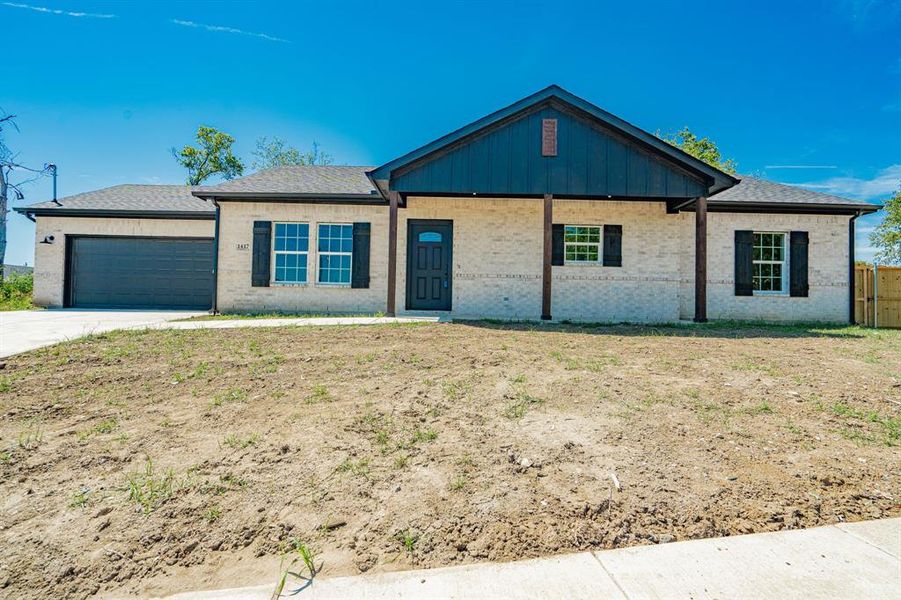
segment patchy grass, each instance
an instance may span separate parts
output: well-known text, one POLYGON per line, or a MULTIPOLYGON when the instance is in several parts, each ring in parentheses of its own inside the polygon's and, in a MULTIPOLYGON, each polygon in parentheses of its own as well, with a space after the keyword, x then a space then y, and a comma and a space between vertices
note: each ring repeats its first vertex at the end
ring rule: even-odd
POLYGON ((322 384, 317 384, 312 389, 310 393, 306 396, 305 400, 307 404, 314 404, 324 402, 328 402, 333 399, 327 387, 322 384))
POLYGON ((236 402, 244 402, 247 398, 247 393, 243 388, 234 387, 218 393, 214 396, 210 406, 215 407, 220 407, 226 404, 236 402))
POLYGON ((268 312, 261 312, 257 313, 227 313, 199 315, 182 319, 176 321, 210 321, 221 320, 278 319, 317 318, 337 317, 360 317, 364 318, 379 317, 384 317, 385 313, 381 312, 371 313, 352 313, 336 315, 337 314, 313 313, 268 312))
POLYGON ((126 489, 129 501, 134 503, 146 516, 172 495, 175 484, 175 475, 173 469, 169 468, 161 473, 155 468, 150 458, 148 456, 143 470, 128 474, 126 481, 126 489))
POLYGON ((348 458, 336 467, 336 472, 343 473, 349 473, 355 476, 366 478, 369 474, 369 459, 363 459, 353 460, 348 458))
POLYGON ((260 441, 261 437, 258 433, 253 433, 248 436, 242 437, 236 434, 228 434, 223 440, 223 445, 233 449, 245 449, 256 444, 260 441))
POLYGON ((872 443, 880 441, 887 446, 895 446, 901 443, 901 414, 889 417, 874 410, 865 411, 851 406, 843 402, 837 402, 830 408, 835 415, 859 422, 875 424, 879 426, 878 435, 870 434, 856 427, 842 427, 841 434, 845 437, 859 443, 872 443))
MULTIPOLYGON (((220 587, 240 586, 248 576, 274 579, 278 558, 309 575, 297 544, 323 552, 329 576, 499 560, 647 543, 663 527, 680 539, 751 533, 900 515, 901 333, 842 327, 763 325, 646 326, 478 322, 405 326, 124 331, 99 334, 6 359, 0 378, 0 491, 6 509, 1 534, 10 597, 166 596, 214 575, 220 587), (46 577, 46 564, 72 565, 77 575, 58 579, 46 577), (623 487, 611 492, 611 471, 623 487), (240 572, 220 569, 222 564, 240 564, 240 572)), ((286 593, 308 582, 287 575, 286 593)))
POLYGON ((518 387, 515 391, 513 396, 505 407, 503 413, 508 419, 519 419, 523 418, 530 408, 542 404, 544 401, 540 398, 536 397, 527 392, 523 387, 518 387))

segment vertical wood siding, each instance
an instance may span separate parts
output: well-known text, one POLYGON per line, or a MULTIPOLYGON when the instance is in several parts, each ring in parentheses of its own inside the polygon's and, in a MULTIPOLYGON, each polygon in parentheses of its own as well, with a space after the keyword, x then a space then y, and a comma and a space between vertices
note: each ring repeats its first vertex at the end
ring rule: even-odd
POLYGON ((536 195, 550 193, 560 196, 602 196, 656 198, 688 198, 706 194, 706 188, 700 180, 679 169, 642 147, 607 131, 583 118, 549 105, 545 105, 466 141, 452 149, 427 157, 396 174, 391 181, 391 190, 409 193, 536 195), (542 119, 558 120, 558 155, 549 157, 541 156, 542 119))

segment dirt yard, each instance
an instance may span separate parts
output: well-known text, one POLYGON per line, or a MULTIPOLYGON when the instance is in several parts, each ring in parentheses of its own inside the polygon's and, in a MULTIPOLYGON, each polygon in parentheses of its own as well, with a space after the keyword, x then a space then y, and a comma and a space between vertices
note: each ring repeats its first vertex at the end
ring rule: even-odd
POLYGON ((312 548, 324 565, 322 576, 448 565, 792 528, 901 515, 901 332, 725 326, 672 328, 543 326, 461 323, 357 327, 118 332, 9 358, 0 378, 0 596, 14 598, 160 595, 189 590, 277 582, 281 553, 300 542, 312 548))

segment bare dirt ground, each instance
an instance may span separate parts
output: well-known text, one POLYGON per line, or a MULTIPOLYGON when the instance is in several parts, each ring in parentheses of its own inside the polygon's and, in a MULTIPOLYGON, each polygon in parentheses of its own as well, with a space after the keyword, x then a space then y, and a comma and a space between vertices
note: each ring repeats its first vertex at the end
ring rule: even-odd
POLYGON ((325 576, 539 556, 573 551, 784 529, 901 515, 901 332, 728 326, 668 328, 544 326, 459 323, 353 327, 124 332, 106 334, 11 358, 0 373, 0 594, 12 598, 162 595, 178 591, 277 582, 280 553, 301 542, 316 550, 325 576))

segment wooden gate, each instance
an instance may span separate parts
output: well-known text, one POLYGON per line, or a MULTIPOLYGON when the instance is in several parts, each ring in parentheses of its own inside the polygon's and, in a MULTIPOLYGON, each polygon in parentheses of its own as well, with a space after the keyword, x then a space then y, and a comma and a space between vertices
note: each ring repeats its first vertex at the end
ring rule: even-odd
POLYGON ((876 266, 855 266, 855 322, 859 325, 892 328, 901 328, 901 266, 892 267, 886 266, 876 266))

